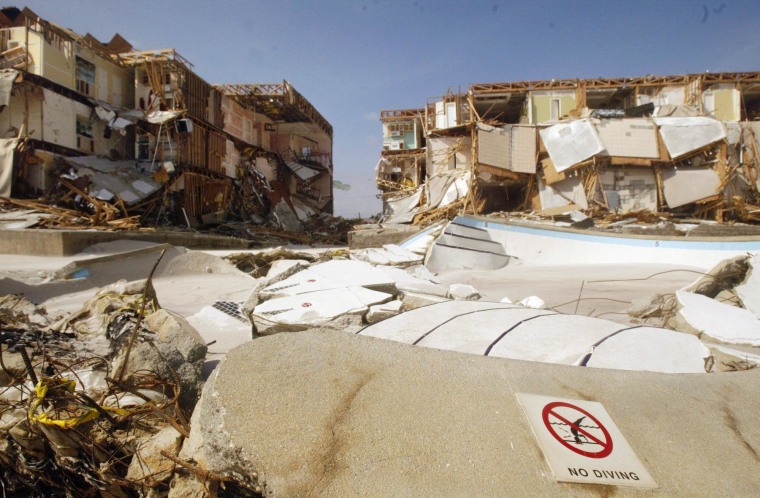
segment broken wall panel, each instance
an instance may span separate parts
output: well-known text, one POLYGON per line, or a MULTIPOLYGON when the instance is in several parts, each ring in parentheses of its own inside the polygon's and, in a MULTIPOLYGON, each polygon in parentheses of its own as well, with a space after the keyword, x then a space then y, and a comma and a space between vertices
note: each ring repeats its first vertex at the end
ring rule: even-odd
POLYGON ((532 126, 510 125, 510 170, 519 173, 536 174, 536 169, 537 148, 536 127, 532 126))
POLYGON ((507 125, 500 127, 495 127, 483 124, 478 124, 478 163, 515 172, 532 174, 536 172, 536 129, 532 126, 507 125))
POLYGON ((213 172, 225 174, 226 172, 222 163, 226 152, 226 137, 221 133, 205 128, 196 122, 193 126, 191 132, 186 134, 179 134, 183 137, 181 141, 181 157, 183 161, 195 166, 205 168, 213 172))
POLYGON ((719 176, 712 168, 707 167, 705 168, 664 168, 662 171, 663 187, 666 202, 670 208, 676 208, 712 196, 716 194, 721 184, 719 176))
POLYGON ((431 176, 440 174, 446 171, 460 169, 469 169, 472 163, 472 154, 471 137, 432 137, 427 140, 427 155, 428 174, 431 176))
POLYGON ((604 145, 595 128, 589 120, 583 119, 554 125, 539 131, 541 137, 549 155, 554 163, 557 172, 561 172, 590 158, 604 151, 604 145))
POLYGON ((609 209, 614 210, 628 211, 640 209, 646 209, 652 211, 657 211, 657 187, 655 175, 651 169, 632 167, 628 168, 612 168, 605 170, 601 173, 602 185, 609 203, 609 209))
POLYGON ((554 184, 567 178, 567 172, 557 172, 551 158, 546 158, 541 161, 544 180, 545 184, 550 185, 554 184))
POLYGON ((574 205, 584 209, 588 209, 588 204, 584 189, 582 180, 580 174, 550 185, 545 185, 538 177, 539 195, 542 210, 546 209, 574 205))
POLYGON ((659 153, 656 127, 650 119, 609 119, 599 121, 596 125, 596 129, 609 156, 642 158, 655 159, 659 158, 659 153))
POLYGON ((672 159, 675 159, 691 152, 697 151, 713 143, 726 138, 726 130, 721 122, 712 118, 701 116, 695 117, 661 117, 653 118, 659 128, 659 132, 672 159))
POLYGON ((17 139, 0 139, 0 196, 5 197, 11 197, 11 192, 13 180, 13 168, 15 152, 18 141, 17 139))
POLYGON ((184 207, 189 215, 196 216, 223 211, 228 207, 232 184, 230 180, 220 180, 197 174, 184 172, 183 176, 184 182, 184 207))
POLYGON ((483 124, 478 124, 478 162, 484 164, 503 169, 509 169, 510 165, 510 140, 511 136, 510 131, 507 127, 496 127, 483 124))

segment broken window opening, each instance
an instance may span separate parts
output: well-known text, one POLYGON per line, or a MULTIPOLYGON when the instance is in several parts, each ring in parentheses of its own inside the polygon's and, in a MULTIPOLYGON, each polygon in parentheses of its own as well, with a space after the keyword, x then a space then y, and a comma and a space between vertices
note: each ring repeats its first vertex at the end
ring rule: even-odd
POLYGON ((76 119, 77 148, 82 151, 90 153, 94 153, 93 127, 91 121, 86 117, 78 115, 76 119))
POLYGON ((87 95, 94 96, 95 81, 96 69, 95 65, 84 59, 78 56, 77 56, 75 61, 76 65, 75 71, 76 79, 76 88, 79 92, 87 95))

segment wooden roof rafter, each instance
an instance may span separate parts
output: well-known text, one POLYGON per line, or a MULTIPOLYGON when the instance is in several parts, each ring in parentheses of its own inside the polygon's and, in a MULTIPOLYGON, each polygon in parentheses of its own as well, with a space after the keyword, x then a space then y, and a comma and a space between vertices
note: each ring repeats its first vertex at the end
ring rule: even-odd
POLYGON ((760 82, 760 72, 743 72, 727 73, 703 73, 669 76, 656 76, 650 75, 638 77, 606 78, 574 79, 556 79, 512 82, 480 83, 470 85, 470 92, 476 95, 499 93, 524 92, 538 90, 576 89, 580 84, 585 84, 587 89, 599 89, 625 87, 625 86, 638 87, 676 85, 682 85, 696 78, 700 78, 707 84, 726 82, 738 83, 743 82, 760 82))
POLYGON ((426 148, 421 148, 416 149, 396 150, 381 150, 381 156, 385 158, 394 159, 398 159, 415 158, 426 155, 426 148))
POLYGON ((418 109, 411 109, 389 110, 380 110, 380 120, 384 121, 417 118, 425 114, 425 109, 420 108, 418 109))
POLYGON ((228 97, 232 97, 242 105, 261 113, 276 121, 291 123, 296 122, 313 122, 332 138, 333 134, 332 126, 309 101, 293 88, 291 84, 284 80, 282 83, 250 84, 228 84, 212 85, 218 90, 228 97))
POLYGON ((110 55, 113 59, 122 65, 127 66, 135 66, 150 62, 166 62, 190 69, 194 68, 193 64, 183 57, 172 48, 154 50, 138 51, 110 55))

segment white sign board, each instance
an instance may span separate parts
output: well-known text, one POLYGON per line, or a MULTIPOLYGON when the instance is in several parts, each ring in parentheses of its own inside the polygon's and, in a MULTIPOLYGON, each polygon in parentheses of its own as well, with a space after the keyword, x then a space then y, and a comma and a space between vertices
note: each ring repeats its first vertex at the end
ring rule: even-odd
POLYGON ((597 402, 567 399, 532 394, 516 393, 517 397, 523 409, 548 463, 557 480, 561 482, 587 483, 657 488, 657 484, 645 468, 601 404, 597 402))

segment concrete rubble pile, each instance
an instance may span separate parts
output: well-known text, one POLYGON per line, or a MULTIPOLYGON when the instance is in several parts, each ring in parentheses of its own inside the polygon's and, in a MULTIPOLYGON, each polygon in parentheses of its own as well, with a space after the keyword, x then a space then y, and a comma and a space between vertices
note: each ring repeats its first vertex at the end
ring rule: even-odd
POLYGON ((422 265, 423 255, 393 244, 387 244, 383 247, 346 251, 328 251, 317 257, 311 254, 279 248, 253 255, 236 254, 226 257, 240 269, 259 279, 242 308, 252 323, 256 334, 265 335, 281 332, 292 332, 318 328, 356 332, 365 326, 405 311, 438 302, 450 300, 475 300, 481 297, 473 286, 456 284, 445 285, 422 265))
MULTIPOLYGON (((0 297, 2 340, 0 404, 0 458, 7 471, 1 482, 14 493, 32 492, 29 483, 48 495, 181 497, 284 496, 319 493, 363 495, 371 492, 368 482, 391 474, 407 476, 390 487, 400 493, 413 482, 436 494, 444 489, 419 473, 401 474, 394 461, 428 465, 385 445, 383 420, 409 421, 402 434, 428 434, 419 420, 420 413, 456 413, 461 402, 471 406, 449 421, 458 432, 470 411, 494 413, 471 390, 511 385, 498 369, 569 368, 619 379, 626 375, 702 374, 734 370, 751 370, 760 357, 748 347, 760 345, 756 281, 760 255, 729 259, 672 295, 648 296, 632 305, 630 324, 554 311, 541 297, 509 290, 519 303, 495 299, 488 283, 463 279, 456 258, 439 256, 435 265, 429 265, 437 243, 461 229, 438 224, 396 243, 386 241, 373 247, 316 251, 284 247, 223 256, 168 246, 130 242, 126 252, 102 256, 111 246, 92 247, 88 258, 76 260, 25 286, 6 277, 1 286, 34 296, 52 312, 17 294, 0 297), (389 460, 376 468, 373 450, 362 449, 365 432, 380 435, 380 450, 389 460), (742 327, 713 328, 732 313, 743 314, 742 327), (393 401, 388 396, 417 397, 421 404, 393 401), (482 372, 491 368, 499 382, 483 382, 482 372), (351 478, 345 471, 358 463, 365 470, 351 478), (150 268, 148 279, 134 280, 150 268)), ((463 432, 435 451, 452 452, 447 445, 469 440, 463 432)), ((561 378, 592 379, 585 373, 564 373, 561 378)), ((466 479, 449 476, 458 491, 466 479)))
POLYGON ((757 303, 760 292, 760 274, 756 270, 760 264, 760 256, 756 254, 735 257, 721 262, 694 282, 670 295, 653 294, 645 297, 634 303, 628 312, 634 322, 647 323, 659 323, 671 329, 696 335, 713 350, 721 363, 716 368, 733 370, 755 368, 760 361, 760 356, 748 346, 760 346, 760 308, 757 303))
POLYGON ((176 464, 161 454, 176 455, 189 428, 188 420, 201 391, 201 368, 208 349, 197 331, 179 316, 160 307, 151 283, 144 280, 131 282, 120 281, 99 290, 79 311, 57 320, 22 297, 7 295, 0 299, 0 314, 2 318, 2 365, 0 395, 0 458, 5 469, 4 485, 7 492, 17 495, 29 493, 51 496, 165 496, 176 464))
MULTIPOLYGON (((631 488, 555 482, 514 393, 542 393, 570 399, 591 398, 605 405, 661 488, 650 492, 664 496, 753 495, 759 484, 754 450, 760 439, 755 423, 756 407, 744 401, 758 398, 758 370, 717 375, 681 375, 582 368, 460 354, 348 334, 310 331, 296 334, 280 334, 255 340, 234 350, 209 379, 192 420, 191 436, 179 454, 218 474, 242 476, 248 486, 259 486, 265 496, 376 496, 596 496, 610 492, 624 496, 638 496, 643 492, 631 488), (705 473, 704 468, 722 468, 720 473, 705 473)), ((170 496, 199 496, 204 482, 199 477, 190 476, 174 487, 170 496)))

